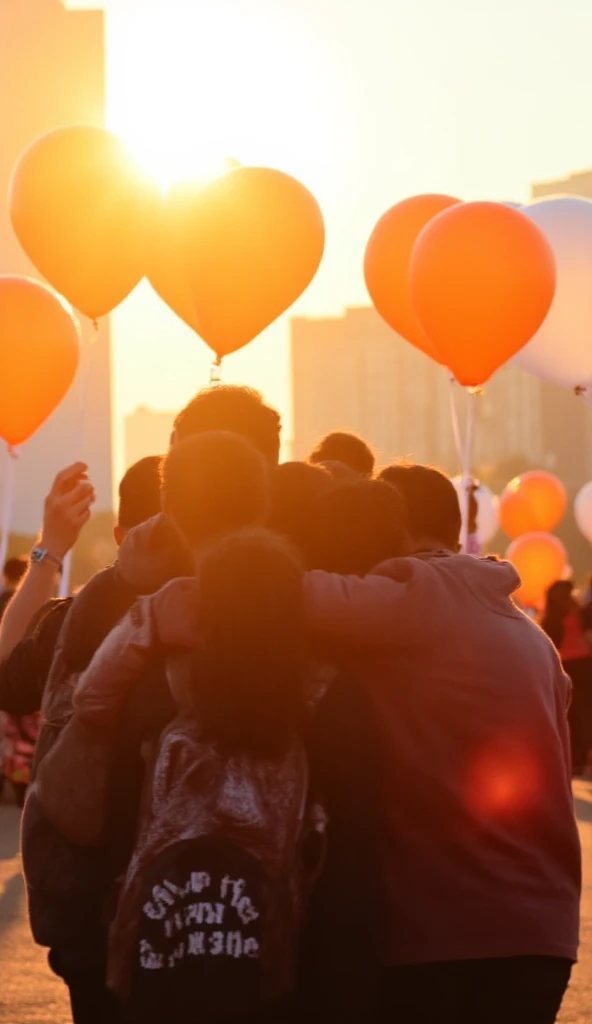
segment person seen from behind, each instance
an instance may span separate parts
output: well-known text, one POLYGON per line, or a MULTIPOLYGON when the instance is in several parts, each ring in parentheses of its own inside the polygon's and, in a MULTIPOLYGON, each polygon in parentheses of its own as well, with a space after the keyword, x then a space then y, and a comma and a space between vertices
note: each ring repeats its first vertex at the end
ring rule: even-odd
POLYGON ((551 1024, 556 1019, 578 950, 581 855, 573 807, 566 707, 570 687, 552 643, 515 605, 511 597, 520 584, 514 568, 507 563, 458 554, 461 523, 459 502, 451 482, 434 468, 410 465, 386 473, 404 501, 414 555, 385 562, 363 578, 314 572, 305 575, 306 608, 314 638, 332 646, 342 670, 351 672, 371 698, 381 770, 381 868, 386 926, 382 948, 383 981, 382 1006, 385 1019, 417 1024, 551 1024))
POLYGON ((578 777, 586 770, 589 753, 592 747, 592 654, 585 626, 585 614, 574 597, 574 586, 572 580, 559 580, 552 584, 546 592, 546 603, 540 625, 556 646, 566 672, 571 679, 572 693, 569 711, 573 774, 578 777))
POLYGON ((308 889, 300 845, 316 830, 309 804, 304 733, 312 696, 311 659, 304 619, 302 562, 287 542, 263 528, 269 514, 269 471, 262 456, 246 441, 230 434, 213 433, 188 439, 173 447, 163 467, 163 503, 167 514, 192 554, 204 614, 197 625, 193 600, 194 580, 175 581, 161 591, 154 606, 140 600, 104 643, 76 687, 73 718, 39 771, 39 793, 45 813, 72 841, 91 844, 101 840, 106 793, 89 789, 87 769, 100 748, 108 755, 125 693, 145 663, 171 642, 177 651, 167 662, 167 676, 176 707, 175 718, 147 754, 151 766, 137 838, 111 931, 109 979, 120 999, 126 1021, 186 1021, 188 1007, 199 1001, 202 1022, 281 1021, 296 982, 296 945, 308 889), (198 910, 194 893, 200 891, 216 910, 198 910), (185 888, 190 877, 200 889, 185 888), (161 899, 161 875, 168 892, 161 899))

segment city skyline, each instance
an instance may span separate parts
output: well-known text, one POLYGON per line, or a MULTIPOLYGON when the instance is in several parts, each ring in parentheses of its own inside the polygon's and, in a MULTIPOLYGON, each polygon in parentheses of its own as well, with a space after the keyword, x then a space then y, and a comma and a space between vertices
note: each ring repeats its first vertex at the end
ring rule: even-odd
MULTIPOLYGON (((583 0, 567 0, 561 10, 549 1, 511 3, 423 0, 410 6, 401 0, 283 0, 218 0, 218 4, 189 4, 179 0, 106 0, 108 60, 108 123, 169 177, 176 167, 182 177, 217 148, 240 160, 269 163, 301 177, 318 197, 327 221, 327 250, 319 275, 290 315, 339 315, 344 308, 368 302, 362 274, 363 249, 376 220, 389 206, 408 195, 435 190, 463 198, 528 201, 531 182, 558 178, 592 166, 592 147, 581 125, 588 123, 592 94, 587 41, 592 27, 592 8, 583 0), (569 76, 554 74, 558 67, 571 69, 569 76)), ((143 285, 114 316, 116 403, 120 418, 141 403, 160 408, 178 408, 209 379, 209 350, 143 285)), ((279 409, 289 428, 288 319, 286 315, 246 349, 225 362, 224 380, 258 386, 279 409)))

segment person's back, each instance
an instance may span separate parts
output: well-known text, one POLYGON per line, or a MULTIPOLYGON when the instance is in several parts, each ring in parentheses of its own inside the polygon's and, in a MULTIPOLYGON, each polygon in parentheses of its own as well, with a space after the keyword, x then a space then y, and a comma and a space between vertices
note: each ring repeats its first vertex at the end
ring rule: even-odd
POLYGON ((381 722, 381 744, 386 772, 388 837, 386 848, 393 925, 389 947, 389 961, 397 963, 534 955, 576 958, 579 887, 579 847, 570 791, 569 746, 565 714, 569 689, 558 660, 541 631, 507 601, 514 584, 511 567, 458 555, 432 556, 423 564, 446 601, 425 611, 437 624, 425 629, 425 642, 403 647, 369 667, 368 682, 381 722))
POLYGON ((553 1022, 577 954, 580 883, 580 850, 570 785, 569 746, 566 712, 570 688, 552 643, 511 601, 520 579, 510 564, 453 553, 458 543, 461 513, 451 483, 434 471, 420 467, 395 483, 407 504, 417 555, 383 564, 364 580, 310 573, 305 582, 310 619, 316 635, 339 645, 344 661, 371 695, 379 728, 378 751, 383 773, 383 880, 387 888, 388 937, 382 954, 390 971, 385 984, 385 1010, 407 1022, 443 1021, 553 1022), (413 515, 413 492, 424 490, 424 507, 413 515), (449 520, 433 521, 434 510, 448 507, 449 520), (432 499, 425 505, 425 480, 432 499))

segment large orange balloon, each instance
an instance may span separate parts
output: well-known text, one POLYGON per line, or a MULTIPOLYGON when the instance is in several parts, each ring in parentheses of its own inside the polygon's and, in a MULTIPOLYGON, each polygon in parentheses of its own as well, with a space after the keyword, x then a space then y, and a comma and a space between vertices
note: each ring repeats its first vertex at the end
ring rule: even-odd
POLYGON ((267 168, 240 167, 215 180, 199 193, 187 218, 184 246, 188 281, 196 313, 198 334, 220 358, 246 345, 288 308, 310 284, 319 266, 324 249, 325 233, 322 213, 314 197, 300 182, 282 172, 267 168))
MULTIPOLYGON (((147 278, 158 295, 188 326, 197 331, 196 313, 187 277, 184 243, 187 218, 198 195, 209 182, 205 180, 191 180, 173 185, 155 206, 155 224, 148 256, 147 278)), ((240 161, 227 157, 218 169, 218 176, 241 166, 240 161)))
POLYGON ((118 138, 99 128, 81 126, 58 129, 39 138, 24 152, 16 166, 11 181, 9 201, 11 221, 21 245, 39 272, 78 310, 94 320, 108 314, 130 293, 144 275, 147 244, 151 227, 152 208, 158 197, 156 187, 146 179, 118 138))
POLYGON ((529 533, 515 540, 509 547, 506 554, 507 559, 513 563, 521 578, 522 585, 515 595, 525 607, 539 607, 543 602, 546 590, 553 583, 561 578, 567 564, 567 553, 562 543, 555 537, 547 533, 529 533))
POLYGON ((418 320, 411 300, 409 276, 409 267, 412 250, 421 231, 435 216, 451 206, 455 205, 461 201, 445 195, 429 194, 411 197, 397 204, 387 211, 378 222, 372 233, 365 252, 364 269, 365 282, 372 301, 381 317, 396 331, 419 349, 438 361, 438 355, 418 320))
POLYGON ((479 386, 533 337, 548 313, 555 291, 555 261, 551 247, 542 232, 524 213, 501 204, 479 202, 454 205, 437 216, 421 232, 412 252, 410 267, 410 286, 413 305, 419 321, 442 361, 464 386, 479 386))
POLYGON ((567 509, 567 493, 561 481, 554 475, 545 471, 531 470, 510 481, 499 499, 499 518, 502 529, 512 539, 531 532, 548 532, 554 529, 562 519, 567 509))
POLYGON ((79 337, 77 324, 64 302, 48 287, 25 277, 0 276, 0 436, 11 446, 21 445, 41 426, 65 396, 75 376, 79 360, 79 337))

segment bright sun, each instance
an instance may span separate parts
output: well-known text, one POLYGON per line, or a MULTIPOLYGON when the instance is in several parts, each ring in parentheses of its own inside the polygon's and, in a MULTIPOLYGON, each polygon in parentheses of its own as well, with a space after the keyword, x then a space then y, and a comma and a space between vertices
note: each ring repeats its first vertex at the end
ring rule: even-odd
POLYGON ((110 13, 108 126, 123 138, 163 189, 180 180, 209 179, 227 169, 229 158, 244 164, 265 164, 278 167, 301 178, 314 191, 323 190, 327 149, 343 126, 336 126, 326 79, 332 76, 325 57, 310 38, 299 36, 298 24, 283 15, 273 19, 266 8, 265 17, 241 13, 237 6, 218 0, 215 13, 210 3, 193 5, 182 0, 144 0, 141 17, 133 18, 131 9, 110 13))

